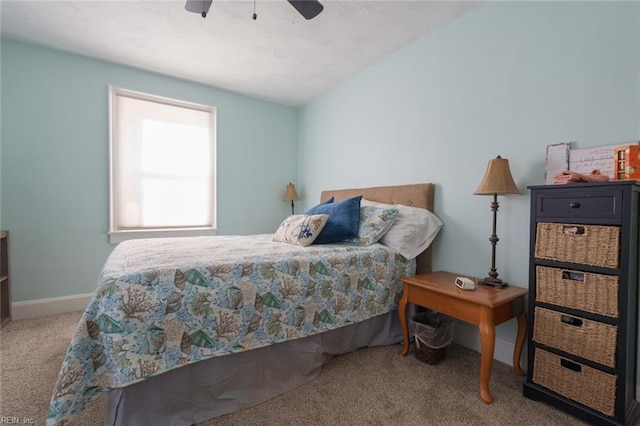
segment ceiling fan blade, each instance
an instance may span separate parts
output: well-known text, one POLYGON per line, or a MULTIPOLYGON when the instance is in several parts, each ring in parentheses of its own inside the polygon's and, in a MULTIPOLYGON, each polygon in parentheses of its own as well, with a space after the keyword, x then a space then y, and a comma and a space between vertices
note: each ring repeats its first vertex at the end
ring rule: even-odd
POLYGON ((308 20, 313 18, 317 16, 323 9, 323 5, 316 0, 287 0, 304 18, 308 20))
POLYGON ((196 13, 201 14, 203 18, 207 15, 212 4, 212 0, 187 0, 185 6, 185 10, 196 13))

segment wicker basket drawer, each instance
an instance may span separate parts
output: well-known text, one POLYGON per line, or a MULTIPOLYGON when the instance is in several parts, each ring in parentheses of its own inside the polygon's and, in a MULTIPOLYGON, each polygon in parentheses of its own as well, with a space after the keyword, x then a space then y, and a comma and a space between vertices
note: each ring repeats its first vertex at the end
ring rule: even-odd
POLYGON ((617 376, 609 374, 569 360, 544 350, 536 348, 534 358, 533 381, 567 398, 582 404, 609 416, 614 416, 615 412, 616 382, 617 376))
POLYGON ((536 306, 533 336, 534 341, 581 357, 611 367, 616 367, 617 326, 602 323, 569 315, 536 306))
POLYGON ((554 223, 538 222, 536 229, 535 258, 605 267, 614 268, 619 267, 619 250, 620 228, 616 226, 609 226, 554 223))
POLYGON ((539 301, 615 318, 619 317, 619 277, 550 267, 536 266, 536 300, 539 301))

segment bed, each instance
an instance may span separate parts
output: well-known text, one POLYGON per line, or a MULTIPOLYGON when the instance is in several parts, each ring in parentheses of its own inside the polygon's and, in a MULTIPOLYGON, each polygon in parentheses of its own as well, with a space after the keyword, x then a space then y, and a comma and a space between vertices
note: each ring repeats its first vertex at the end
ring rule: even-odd
MULTIPOLYGON (((305 247, 275 242, 272 234, 250 236, 227 236, 137 240, 119 245, 109 257, 99 277, 97 289, 81 319, 64 360, 47 415, 47 425, 63 424, 81 411, 99 393, 108 392, 105 425, 190 425, 252 406, 304 384, 318 375, 322 366, 334 356, 365 347, 399 343, 402 339, 396 309, 402 291, 398 277, 431 270, 431 245, 414 258, 408 258, 381 243, 362 246, 351 244, 316 244, 305 247)), ((323 191, 320 202, 348 200, 358 196, 371 202, 406 206, 432 211, 434 185, 422 184, 323 191)))

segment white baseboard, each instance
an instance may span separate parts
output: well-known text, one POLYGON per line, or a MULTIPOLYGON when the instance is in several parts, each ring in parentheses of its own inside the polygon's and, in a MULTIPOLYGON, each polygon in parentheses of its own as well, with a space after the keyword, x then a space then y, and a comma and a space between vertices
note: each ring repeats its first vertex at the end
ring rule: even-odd
POLYGON ((11 314, 12 320, 17 320, 40 317, 78 311, 83 311, 87 306, 94 293, 83 294, 68 296, 17 302, 12 303, 11 308, 11 314))
MULTIPOLYGON (((467 323, 456 321, 454 329, 454 341, 459 344, 475 351, 481 352, 481 345, 479 331, 477 327, 467 323)), ((513 354, 515 346, 515 336, 513 341, 508 341, 497 337, 495 341, 494 359, 513 367, 513 354)), ((521 355, 520 364, 521 368, 526 372, 527 362, 526 343, 521 355)))

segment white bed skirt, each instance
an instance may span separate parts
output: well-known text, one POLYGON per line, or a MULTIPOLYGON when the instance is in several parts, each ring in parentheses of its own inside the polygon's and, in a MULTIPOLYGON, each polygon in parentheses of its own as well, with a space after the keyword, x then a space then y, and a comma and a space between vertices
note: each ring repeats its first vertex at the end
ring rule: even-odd
POLYGON ((402 335, 396 309, 389 313, 358 323, 324 333, 231 355, 214 358, 177 369, 129 386, 109 391, 104 425, 190 425, 253 406, 303 385, 318 376, 323 365, 336 355, 344 354, 364 347, 392 345, 402 342, 402 335))

